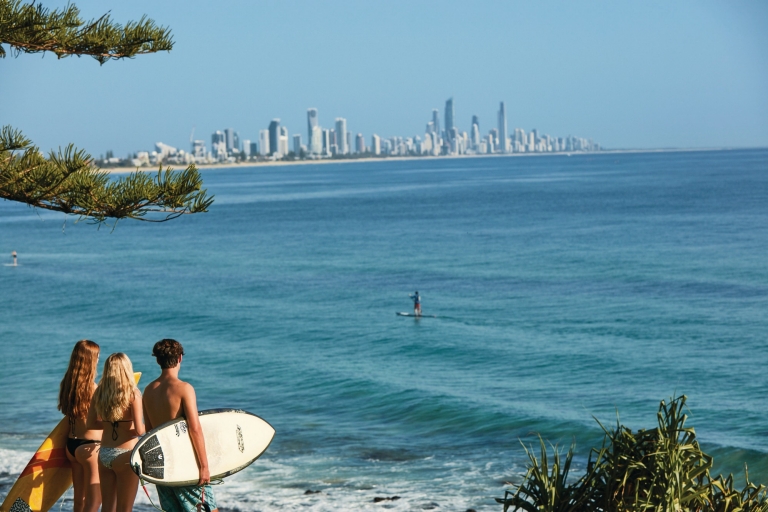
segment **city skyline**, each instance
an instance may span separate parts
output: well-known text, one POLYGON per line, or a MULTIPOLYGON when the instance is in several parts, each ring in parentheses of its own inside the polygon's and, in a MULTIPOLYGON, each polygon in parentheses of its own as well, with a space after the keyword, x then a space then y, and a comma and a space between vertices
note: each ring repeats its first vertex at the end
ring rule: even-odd
MULTIPOLYGON (((373 4, 363 11, 344 1, 251 4, 243 1, 226 10, 196 0, 180 5, 139 1, 108 6, 116 20, 134 19, 146 14, 171 29, 176 43, 172 52, 99 65, 90 58, 57 60, 30 56, 4 58, 0 95, 14 100, 0 102, 0 118, 21 130, 45 151, 71 142, 95 155, 109 148, 121 155, 159 139, 183 148, 194 125, 198 133, 210 133, 227 126, 239 126, 243 134, 276 118, 308 142, 305 105, 333 116, 348 119, 350 133, 420 134, 428 120, 423 108, 437 108, 441 132, 445 127, 445 98, 455 98, 455 125, 471 131, 471 115, 479 116, 485 132, 496 120, 500 98, 505 101, 510 126, 545 129, 556 134, 585 133, 611 148, 712 147, 768 146, 768 4, 681 1, 673 3, 614 4, 597 0, 578 5, 550 0, 534 3, 489 1, 482 10, 449 0, 414 4, 373 4), (448 32, 456 37, 450 51, 435 51, 432 45, 448 32), (59 93, 51 96, 48 84, 56 82, 59 93), (275 59, 252 59, 261 54, 276 55, 275 59)), ((88 0, 76 2, 85 17, 102 15, 104 4, 88 0)))
POLYGON ((188 149, 159 141, 155 143, 155 149, 129 152, 125 157, 116 156, 111 148, 95 158, 103 166, 117 165, 137 167, 171 163, 176 164, 206 164, 264 160, 343 158, 352 155, 356 157, 399 156, 446 156, 601 151, 600 145, 591 139, 569 135, 564 137, 541 133, 535 127, 527 132, 522 128, 515 128, 512 135, 508 136, 505 101, 500 101, 496 119, 497 125, 488 129, 487 134, 481 134, 479 115, 472 115, 470 130, 462 130, 455 122, 454 97, 445 100, 444 110, 446 121, 441 131, 438 109, 432 109, 432 114, 423 134, 382 136, 377 133, 369 134, 371 144, 367 144, 364 133, 349 131, 346 118, 336 117, 328 128, 321 125, 319 110, 313 106, 306 110, 307 138, 305 145, 301 132, 291 135, 287 127, 281 124, 281 118, 272 119, 267 128, 258 130, 258 138, 253 140, 244 138, 233 127, 214 131, 211 135, 209 150, 204 139, 194 139, 194 128, 190 136, 188 149))

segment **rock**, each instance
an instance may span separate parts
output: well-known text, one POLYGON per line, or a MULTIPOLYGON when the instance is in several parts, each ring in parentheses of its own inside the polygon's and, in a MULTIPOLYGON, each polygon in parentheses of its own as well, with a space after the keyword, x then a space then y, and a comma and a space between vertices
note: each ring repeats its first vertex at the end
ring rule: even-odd
POLYGON ((322 493, 322 491, 320 490, 306 490, 304 494, 307 495, 322 493))
POLYGON ((400 497, 398 496, 393 496, 391 497, 374 497, 373 502, 377 503, 385 501, 395 501, 400 499, 400 497))

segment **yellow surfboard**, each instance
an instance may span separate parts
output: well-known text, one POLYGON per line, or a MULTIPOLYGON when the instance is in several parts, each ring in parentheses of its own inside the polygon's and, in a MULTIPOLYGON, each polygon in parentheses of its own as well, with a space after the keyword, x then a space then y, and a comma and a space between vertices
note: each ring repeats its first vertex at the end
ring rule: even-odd
MULTIPOLYGON (((43 442, 19 476, 0 507, 0 512, 47 512, 67 490, 72 484, 72 477, 70 463, 66 455, 66 445, 69 429, 69 423, 65 416, 43 442)), ((134 374, 137 385, 141 376, 140 371, 134 374)))

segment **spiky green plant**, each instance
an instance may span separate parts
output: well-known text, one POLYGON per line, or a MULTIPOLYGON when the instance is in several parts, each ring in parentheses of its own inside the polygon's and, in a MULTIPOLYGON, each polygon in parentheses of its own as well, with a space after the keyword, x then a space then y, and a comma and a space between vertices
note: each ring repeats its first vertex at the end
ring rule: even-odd
POLYGON ((733 485, 733 475, 730 475, 726 478, 721 475, 709 482, 709 487, 708 502, 705 512, 768 512, 768 499, 765 486, 761 485, 756 485, 750 482, 748 472, 745 467, 746 486, 740 491, 736 490, 733 485))
POLYGON ((533 448, 523 447, 529 460, 528 469, 523 481, 514 492, 507 491, 504 498, 496 501, 504 505, 504 512, 521 510, 529 512, 576 512, 593 507, 597 498, 595 486, 590 482, 597 472, 597 467, 590 461, 587 473, 576 482, 567 483, 576 445, 572 444, 563 460, 557 446, 552 446, 553 454, 550 467, 546 444, 540 435, 540 459, 535 456, 533 448))
POLYGON ((686 396, 660 402, 656 428, 634 432, 617 421, 615 429, 608 430, 600 424, 605 434, 602 448, 591 450, 586 474, 572 484, 567 483, 573 455, 573 445, 562 463, 558 450, 554 448, 554 462, 550 467, 544 441, 540 437, 541 457, 537 459, 527 447, 528 467, 524 478, 514 491, 507 491, 504 497, 496 500, 504 505, 504 511, 520 509, 531 512, 768 512, 768 497, 764 486, 750 483, 748 473, 746 487, 740 491, 734 489, 732 476, 712 479, 709 472, 714 460, 700 449, 694 429, 685 425, 687 418, 685 412, 686 396))

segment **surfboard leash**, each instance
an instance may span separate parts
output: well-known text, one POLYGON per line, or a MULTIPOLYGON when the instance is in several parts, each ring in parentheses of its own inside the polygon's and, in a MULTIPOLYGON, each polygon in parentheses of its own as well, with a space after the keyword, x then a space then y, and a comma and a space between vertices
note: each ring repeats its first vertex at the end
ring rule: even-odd
MULTIPOLYGON (((139 478, 141 486, 145 493, 152 506, 157 510, 161 512, 166 512, 161 508, 155 505, 146 487, 146 484, 144 480, 141 475, 140 467, 138 463, 134 463, 133 469, 139 478)), ((198 507, 198 511, 200 511, 200 508, 204 508, 206 512, 211 512, 210 506, 205 503, 205 487, 201 485, 201 503, 198 507)), ((208 485, 219 485, 224 483, 223 479, 217 479, 214 481, 210 481, 208 485)))
POLYGON ((139 478, 141 486, 145 493, 152 506, 156 509, 161 512, 165 512, 164 510, 156 506, 147 490, 145 482, 141 475, 139 464, 135 463, 133 467, 134 472, 136 473, 139 478))

